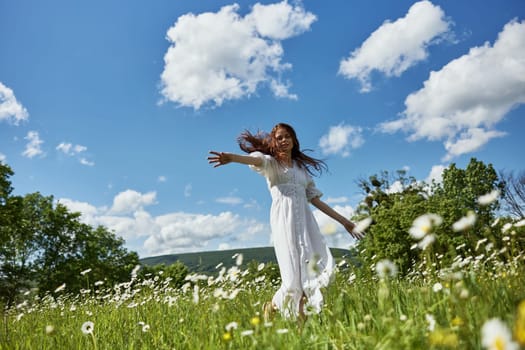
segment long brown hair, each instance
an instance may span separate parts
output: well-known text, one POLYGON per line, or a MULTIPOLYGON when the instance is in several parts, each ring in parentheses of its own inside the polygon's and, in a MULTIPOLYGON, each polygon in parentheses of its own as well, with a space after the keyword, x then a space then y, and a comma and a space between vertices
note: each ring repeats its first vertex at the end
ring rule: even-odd
POLYGON ((285 163, 284 155, 279 150, 275 136, 276 133, 279 128, 283 128, 291 135, 293 142, 293 146, 291 155, 292 159, 302 168, 312 175, 320 174, 325 170, 327 170, 327 166, 324 161, 306 155, 305 152, 311 150, 301 150, 299 142, 295 131, 290 125, 283 123, 279 123, 274 126, 269 134, 265 132, 259 131, 255 134, 253 134, 246 129, 237 139, 240 149, 247 153, 258 151, 272 156, 281 164, 285 163))

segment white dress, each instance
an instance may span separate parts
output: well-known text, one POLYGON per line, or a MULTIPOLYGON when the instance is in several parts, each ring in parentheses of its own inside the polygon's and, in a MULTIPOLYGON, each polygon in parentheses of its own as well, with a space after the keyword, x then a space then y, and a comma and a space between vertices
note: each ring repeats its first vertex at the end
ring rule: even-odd
POLYGON ((291 167, 282 166, 272 157, 259 152, 252 152, 251 156, 260 157, 264 163, 258 167, 250 167, 265 177, 272 197, 272 204, 270 214, 270 221, 275 252, 281 275, 282 284, 271 300, 285 317, 298 315, 300 300, 304 292, 307 298, 305 312, 320 312, 323 304, 323 298, 320 288, 327 286, 331 279, 334 268, 334 260, 310 208, 309 200, 323 195, 316 187, 312 178, 306 171, 295 164, 291 167))

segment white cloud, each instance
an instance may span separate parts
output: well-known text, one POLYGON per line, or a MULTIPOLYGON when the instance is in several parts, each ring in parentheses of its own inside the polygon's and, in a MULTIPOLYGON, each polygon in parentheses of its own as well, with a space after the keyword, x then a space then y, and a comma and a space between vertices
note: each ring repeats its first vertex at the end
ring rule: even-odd
POLYGON ((0 163, 5 162, 7 158, 3 153, 0 153, 0 163))
POLYGON ((406 16, 393 22, 387 21, 369 36, 360 47, 354 50, 347 59, 342 59, 338 73, 349 79, 356 78, 361 82, 361 92, 369 92, 372 88, 369 75, 375 70, 381 72, 387 76, 399 76, 405 71, 420 61, 425 60, 428 55, 427 47, 440 40, 449 30, 451 23, 445 19, 445 15, 439 6, 435 6, 429 1, 419 1, 411 6, 406 16))
POLYGON ((216 202, 224 204, 235 205, 237 205, 243 203, 243 202, 242 198, 233 196, 228 196, 230 197, 221 197, 216 199, 216 202))
POLYGON ((28 142, 24 151, 22 155, 29 158, 32 158, 38 155, 43 155, 44 153, 41 148, 41 146, 43 143, 39 136, 39 133, 35 131, 29 131, 27 135, 27 136, 23 138, 29 141, 28 142))
POLYGON ((163 183, 167 181, 167 177, 162 175, 160 175, 157 180, 159 182, 163 183))
MULTIPOLYGON (((160 229, 146 239, 144 246, 146 250, 151 254, 163 254, 175 251, 191 251, 200 250, 206 247, 212 239, 222 239, 240 234, 254 235, 252 228, 258 226, 253 221, 241 219, 239 216, 230 212, 223 212, 217 215, 192 214, 188 213, 173 213, 157 217, 155 221, 159 225, 160 229)), ((263 229, 259 226, 257 232, 263 229)))
POLYGON ((328 204, 336 204, 347 203, 349 200, 349 198, 344 196, 340 197, 330 197, 325 200, 324 201, 328 204))
POLYGON ((84 202, 76 201, 66 198, 62 198, 57 201, 61 204, 65 206, 72 212, 77 212, 82 214, 82 222, 92 226, 98 226, 99 224, 98 216, 103 212, 107 212, 107 208, 103 207, 102 208, 98 208, 88 203, 84 202))
POLYGON ((145 206, 151 205, 155 203, 156 199, 156 192, 150 192, 143 194, 133 190, 129 190, 129 189, 120 193, 115 196, 111 210, 111 213, 122 214, 130 213, 135 211, 140 210, 145 206))
POLYGON ((431 73, 423 88, 409 95, 405 101, 405 109, 400 119, 381 124, 380 129, 384 132, 404 131, 410 134, 408 141, 423 139, 435 141, 443 140, 447 153, 442 160, 448 160, 459 155, 475 151, 487 143, 492 138, 505 136, 505 133, 494 130, 494 126, 503 119, 508 112, 519 105, 525 103, 525 62, 525 22, 512 21, 506 24, 492 47, 488 42, 482 46, 471 48, 468 53, 450 62, 439 71, 431 73))
POLYGON ((18 102, 12 90, 0 82, 0 121, 7 120, 5 121, 11 122, 16 125, 21 121, 27 120, 29 115, 26 109, 22 104, 18 102))
POLYGON ((443 172, 447 167, 443 165, 435 165, 433 166, 432 166, 431 170, 428 176, 424 181, 428 184, 432 184, 433 181, 439 184, 442 183, 443 179, 442 178, 443 172))
POLYGON ((448 152, 446 156, 442 160, 447 161, 459 155, 473 152, 477 150, 487 143, 493 138, 505 136, 507 133, 494 130, 485 130, 482 128, 472 128, 460 133, 454 140, 447 140, 444 144, 445 148, 448 152))
POLYGON ((237 242, 240 248, 243 242, 252 241, 265 233, 269 239, 270 234, 268 225, 249 219, 244 219, 237 215, 230 212, 223 212, 216 215, 197 214, 181 212, 175 212, 157 216, 151 215, 144 207, 155 203, 155 193, 153 192, 143 194, 132 190, 127 190, 116 195, 114 199, 112 209, 105 206, 96 207, 88 203, 64 198, 58 201, 72 211, 81 213, 81 221, 94 227, 103 225, 116 234, 126 240, 127 246, 133 242, 138 245, 133 247, 141 257, 154 255, 197 251, 207 247, 213 240, 222 240, 221 245, 231 247, 231 242, 237 242))
POLYGON ((322 152, 327 155, 330 154, 339 154, 344 157, 350 156, 350 150, 358 148, 365 142, 362 136, 362 128, 341 124, 339 125, 330 127, 328 134, 322 136, 319 142, 322 152))
POLYGON ((290 6, 286 0, 281 2, 267 5, 262 5, 258 3, 254 5, 250 14, 246 16, 246 20, 253 23, 254 27, 261 36, 277 40, 283 40, 300 34, 308 30, 313 22, 317 19, 315 15, 309 12, 305 12, 303 8, 299 6, 290 6))
POLYGON ((171 44, 164 56, 165 66, 161 76, 161 92, 165 99, 183 106, 189 106, 197 109, 206 104, 219 106, 226 100, 238 99, 253 94, 260 85, 267 84, 276 97, 297 98, 288 92, 289 84, 281 82, 281 74, 291 68, 290 64, 281 62, 283 51, 280 41, 307 31, 316 19, 315 15, 307 12, 299 5, 291 6, 286 0, 279 3, 267 5, 256 4, 244 18, 238 14, 239 6, 236 4, 222 7, 218 12, 207 12, 196 15, 189 13, 179 17, 176 22, 167 32, 167 39, 171 44))
POLYGON ((56 148, 56 150, 60 151, 69 156, 73 156, 87 150, 87 147, 80 145, 74 145, 70 143, 62 142, 56 148))
POLYGON ((388 194, 401 193, 405 189, 401 181, 397 180, 392 183, 389 188, 387 188, 385 192, 388 194))
POLYGON ((85 158, 81 157, 79 160, 79 162, 83 165, 89 166, 93 166, 96 164, 92 161, 90 161, 85 158))
MULTIPOLYGON (((59 151, 68 156, 73 157, 77 156, 82 153, 87 151, 87 147, 82 145, 74 145, 71 143, 65 142, 61 142, 56 148, 57 151, 59 151)), ((93 162, 88 160, 87 158, 83 157, 79 157, 78 159, 81 164, 84 165, 89 166, 93 166, 96 164, 93 162)))

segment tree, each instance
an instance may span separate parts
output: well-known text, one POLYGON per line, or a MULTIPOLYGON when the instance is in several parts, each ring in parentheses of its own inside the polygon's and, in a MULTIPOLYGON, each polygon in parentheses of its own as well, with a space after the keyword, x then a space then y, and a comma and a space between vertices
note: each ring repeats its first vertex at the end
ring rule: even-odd
POLYGON ((96 281, 103 281, 109 285, 130 280, 130 271, 139 263, 138 256, 135 252, 128 252, 123 246, 124 242, 123 238, 118 238, 104 227, 100 226, 95 229, 85 224, 80 223, 77 219, 69 220, 68 216, 77 217, 76 213, 71 214, 67 210, 59 207, 66 218, 61 226, 54 227, 51 235, 44 235, 43 250, 38 260, 39 271, 38 286, 43 291, 51 291, 65 282, 69 292, 76 293, 82 289, 91 288, 91 284, 96 281))
POLYGON ((169 278, 170 280, 170 285, 174 288, 179 288, 183 286, 185 282, 185 279, 189 272, 188 268, 183 262, 178 261, 166 266, 164 263, 151 266, 147 265, 143 265, 138 275, 142 278, 151 278, 151 276, 161 276, 166 279, 169 278))
POLYGON ((419 183, 413 178, 406 177, 406 172, 400 169, 395 176, 384 170, 380 175, 371 175, 368 180, 361 179, 359 185, 366 194, 362 204, 357 211, 356 221, 367 217, 373 218, 373 223, 369 228, 364 239, 360 241, 357 250, 362 252, 360 258, 366 261, 377 261, 388 258, 396 263, 402 273, 406 272, 417 259, 417 252, 409 248, 413 243, 408 236, 408 231, 414 219, 428 211, 424 194, 423 185, 419 183))
POLYGON ((502 199, 506 210, 511 216, 522 219, 525 218, 525 171, 522 171, 516 175, 512 172, 504 172, 500 172, 500 177, 504 183, 504 187, 502 193, 502 199))
POLYGON ((404 273, 424 259, 440 256, 439 263, 448 264, 458 255, 463 255, 474 252, 479 239, 490 236, 498 239, 502 233, 491 227, 495 218, 495 214, 500 204, 496 201, 489 204, 479 204, 478 198, 494 190, 501 189, 502 184, 491 164, 487 165, 473 157, 465 169, 459 169, 453 163, 443 173, 443 182, 430 185, 406 177, 403 171, 397 172, 397 176, 392 178, 387 172, 372 176, 367 180, 361 180, 360 186, 364 191, 366 196, 356 218, 372 217, 374 223, 369 229, 366 237, 359 243, 358 250, 362 252, 362 258, 367 261, 385 259, 390 259, 398 265, 400 272, 404 273), (427 213, 437 214, 442 220, 441 224, 432 229, 432 237, 436 240, 424 251, 413 249, 416 242, 407 234, 416 218, 427 213), (452 225, 470 212, 475 213, 477 219, 474 225, 464 232, 454 232, 452 225), (457 246, 464 246, 463 250, 456 250, 457 246))
POLYGON ((127 251, 123 245, 125 241, 103 227, 94 228, 80 222, 80 213, 71 213, 65 206, 54 202, 53 196, 44 196, 37 192, 21 196, 11 196, 12 188, 9 177, 13 175, 13 171, 6 165, 0 163, 0 300, 9 305, 13 303, 20 292, 25 289, 38 288, 41 293, 54 290, 60 285, 65 283, 69 292, 77 292, 82 288, 87 288, 86 279, 91 277, 91 281, 103 280, 110 284, 129 280, 131 271, 138 263, 138 254, 127 251), (89 275, 82 275, 81 271, 89 271, 89 275))
POLYGON ((0 227, 1 246, 0 251, 0 296, 9 304, 14 301, 16 294, 22 289, 27 289, 35 286, 34 281, 36 274, 37 267, 34 261, 34 257, 38 250, 37 238, 43 224, 42 217, 42 213, 48 200, 36 194, 24 197, 16 196, 8 196, 2 209, 2 223, 0 227))

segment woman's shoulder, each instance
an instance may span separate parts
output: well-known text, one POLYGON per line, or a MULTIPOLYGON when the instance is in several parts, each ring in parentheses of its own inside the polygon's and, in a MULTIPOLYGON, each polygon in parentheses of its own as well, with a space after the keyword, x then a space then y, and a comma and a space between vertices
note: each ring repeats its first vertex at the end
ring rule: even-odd
POLYGON ((264 153, 260 151, 252 151, 254 152, 250 152, 249 155, 252 156, 264 158, 269 158, 273 159, 275 158, 271 155, 266 153, 264 153))

